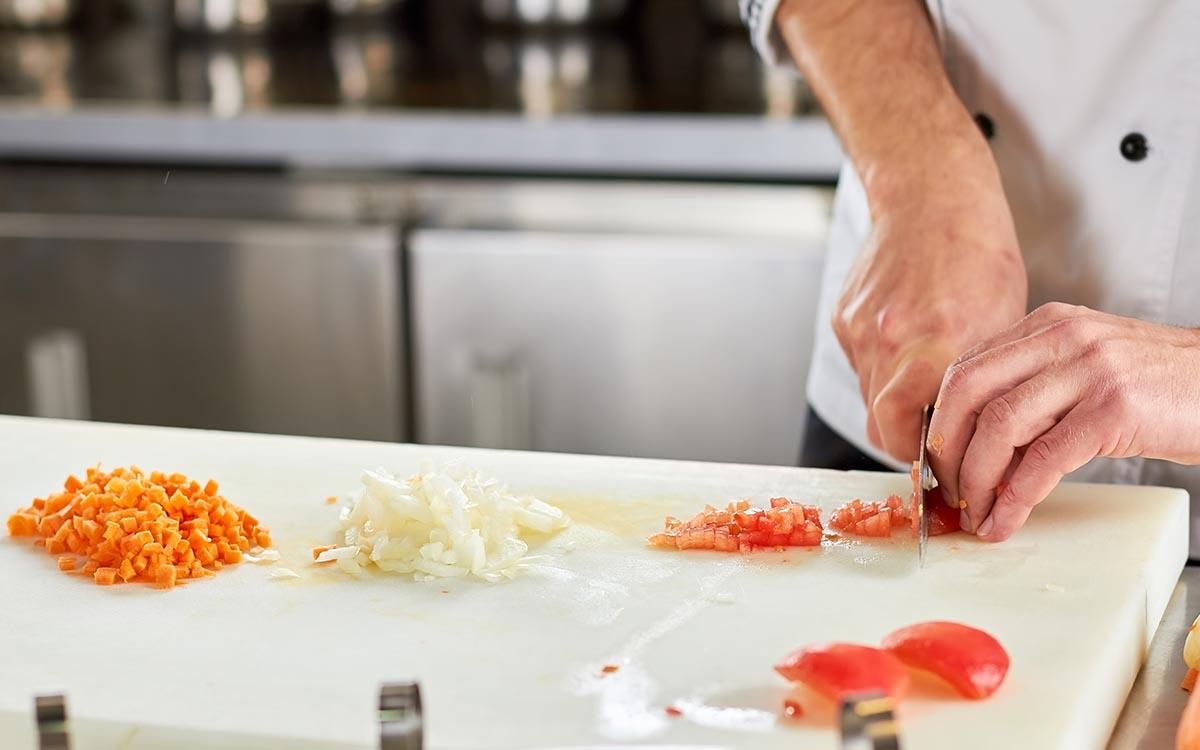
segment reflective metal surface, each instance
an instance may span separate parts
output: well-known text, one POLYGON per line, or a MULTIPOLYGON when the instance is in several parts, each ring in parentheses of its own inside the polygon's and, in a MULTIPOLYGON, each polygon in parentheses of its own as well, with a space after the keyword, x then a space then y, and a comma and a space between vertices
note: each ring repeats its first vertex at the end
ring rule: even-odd
POLYGON ((339 211, 336 200, 322 212, 305 213, 303 193, 264 179, 245 185, 210 175, 197 186, 184 170, 172 178, 159 172, 150 180, 74 177, 71 188, 53 192, 54 180, 23 182, 9 174, 0 219, 0 371, 0 413, 47 413, 119 422, 393 440, 405 438, 402 301, 400 297, 399 233, 394 223, 348 223, 331 218, 339 211), (246 198, 242 216, 221 209, 239 199, 246 198))
POLYGON ((883 692, 875 691, 846 696, 840 702, 840 715, 841 750, 900 750, 899 726, 896 721, 893 700, 883 692))
POLYGON ((380 750, 424 750, 424 722, 420 689, 419 683, 414 682, 385 683, 381 688, 378 708, 380 727, 380 750))
POLYGON ((73 19, 79 7, 79 0, 0 0, 0 25, 21 28, 39 29, 64 26, 73 19))
MULTIPOLYGON (((1179 687, 1187 669, 1182 654, 1188 629, 1200 610, 1200 567, 1190 566, 1185 568, 1156 632, 1146 659, 1133 686, 1108 745, 1108 750, 1155 750, 1174 747, 1175 732, 1189 695, 1179 687)), ((1069 634, 1059 634, 1055 637, 1069 637, 1069 634)))
POLYGON ((214 34, 234 32, 261 32, 272 26, 286 22, 301 23, 317 11, 326 9, 326 0, 173 0, 173 18, 175 27, 181 31, 214 34))
MULTIPOLYGON (((628 19, 617 25, 499 26, 480 21, 474 1, 385 3, 381 0, 174 0, 166 19, 43 32, 0 31, 0 96, 66 109, 79 104, 201 106, 220 116, 302 107, 515 112, 539 116, 600 113, 756 114, 783 118, 817 113, 816 99, 792 72, 768 69, 757 59, 742 29, 709 25, 698 2, 690 11, 664 2, 641 2, 627 9, 628 19), (286 18, 311 14, 321 22, 285 23, 286 18)), ((512 7, 537 15, 581 0, 514 0, 512 7)))
POLYGON ((828 192, 816 189, 612 184, 576 186, 561 182, 543 186, 516 183, 418 186, 416 224, 408 242, 416 435, 419 442, 607 454, 784 464, 795 463, 805 411, 804 391, 827 224, 828 192), (779 217, 760 226, 750 217, 759 211, 779 217))
POLYGON ((65 698, 62 694, 35 695, 34 704, 34 713, 38 734, 38 750, 70 750, 71 745, 68 719, 65 698))
POLYGON ((553 24, 570 25, 613 21, 620 18, 628 6, 628 0, 477 0, 483 17, 492 24, 497 22, 532 25, 553 24))

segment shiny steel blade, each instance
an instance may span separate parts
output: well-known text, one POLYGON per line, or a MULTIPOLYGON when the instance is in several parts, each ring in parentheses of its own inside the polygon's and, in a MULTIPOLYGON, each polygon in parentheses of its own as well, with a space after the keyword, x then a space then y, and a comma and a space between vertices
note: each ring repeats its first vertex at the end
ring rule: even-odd
POLYGON ((923 410, 918 465, 918 481, 916 509, 918 516, 918 544, 919 566, 924 567, 928 540, 929 526, 929 516, 928 511, 929 491, 934 485, 932 472, 928 462, 927 449, 928 435, 932 412, 931 406, 926 405, 923 410))

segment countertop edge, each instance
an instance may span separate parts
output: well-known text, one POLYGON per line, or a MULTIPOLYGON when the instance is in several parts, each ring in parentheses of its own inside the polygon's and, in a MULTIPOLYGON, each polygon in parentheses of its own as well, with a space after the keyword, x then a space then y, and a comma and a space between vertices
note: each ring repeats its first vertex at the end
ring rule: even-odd
POLYGON ((377 111, 282 109, 223 117, 205 109, 106 104, 57 109, 15 101, 0 101, 0 158, 32 160, 149 163, 215 163, 317 168, 486 171, 728 178, 833 182, 844 156, 828 121, 818 116, 776 120, 759 116, 699 115, 563 115, 540 119, 512 113, 420 111, 377 111))

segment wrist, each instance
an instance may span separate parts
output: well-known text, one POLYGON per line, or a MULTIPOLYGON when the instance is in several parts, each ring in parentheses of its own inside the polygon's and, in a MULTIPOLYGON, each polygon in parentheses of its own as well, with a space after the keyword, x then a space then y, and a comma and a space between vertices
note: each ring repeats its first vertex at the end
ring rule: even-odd
POLYGON ((981 199, 992 200, 1003 197, 1003 189, 998 170, 989 147, 973 121, 956 99, 950 112, 928 118, 918 126, 906 128, 894 141, 857 165, 873 219, 934 201, 948 201, 964 204, 977 204, 981 199))

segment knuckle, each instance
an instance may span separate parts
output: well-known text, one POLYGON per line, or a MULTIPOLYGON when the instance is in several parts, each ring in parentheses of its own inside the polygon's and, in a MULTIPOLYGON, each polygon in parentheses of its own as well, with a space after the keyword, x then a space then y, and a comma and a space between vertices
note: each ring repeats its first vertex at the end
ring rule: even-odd
POLYGON ((832 320, 832 329, 836 338, 843 348, 848 348, 848 332, 844 323, 839 316, 835 315, 832 320))
POLYGON ((1076 343, 1093 341, 1095 337, 1095 324, 1087 318, 1081 317, 1071 317, 1057 320, 1051 327, 1054 333, 1070 342, 1076 343))
POLYGON ((1017 412, 1012 403, 1007 396, 1003 395, 993 399, 986 404, 980 413, 977 423, 984 431, 1006 433, 1017 420, 1017 412))
POLYGON ((907 327, 901 317, 893 311, 884 309, 877 314, 874 321, 873 334, 881 349, 888 352, 896 352, 909 338, 907 327))
POLYGON ((1089 373, 1095 378, 1105 382, 1111 382, 1118 379, 1123 370, 1123 357, 1116 351, 1117 347, 1107 340, 1094 340, 1086 344, 1080 356, 1081 362, 1089 373))
POLYGON ((855 342, 849 322, 843 314, 835 314, 832 320, 832 328, 836 338, 841 347, 847 355, 852 357, 856 349, 855 342))
POLYGON ((1054 301, 1046 303, 1038 307, 1030 316, 1035 316, 1039 319, 1072 319, 1080 316, 1087 311, 1087 308, 1080 306, 1067 303, 1054 301))
POLYGON ((964 462, 959 471, 958 480, 958 491, 961 496, 973 496, 981 489, 972 465, 968 462, 964 462))
POLYGON ((971 368, 966 361, 958 361, 951 365, 947 370, 944 377, 942 391, 948 396, 957 396, 965 392, 967 389, 971 373, 971 368))
POLYGON ((1030 463, 1033 468, 1040 471, 1051 469, 1056 465, 1060 449, 1057 440, 1049 436, 1042 436, 1031 443, 1026 451, 1024 460, 1030 463))
POLYGON ((904 398, 897 389, 884 388, 877 396, 872 405, 872 410, 879 421, 890 425, 899 416, 904 412, 909 400, 904 398))

